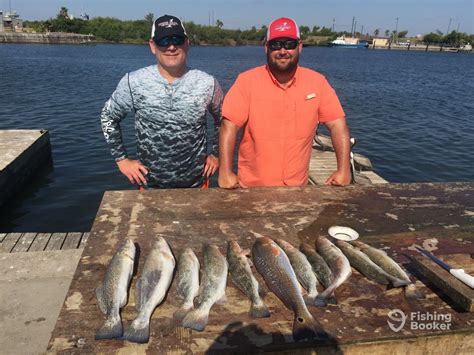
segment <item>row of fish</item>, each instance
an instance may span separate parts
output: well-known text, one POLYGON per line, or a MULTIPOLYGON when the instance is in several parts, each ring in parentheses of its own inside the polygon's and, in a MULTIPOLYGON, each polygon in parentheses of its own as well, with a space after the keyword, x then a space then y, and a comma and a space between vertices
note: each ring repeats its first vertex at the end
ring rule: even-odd
MULTIPOLYGON (((392 283, 394 287, 404 286, 411 283, 408 275, 384 252, 359 242, 351 244, 339 241, 335 245, 325 237, 316 238, 316 250, 308 244, 302 243, 299 250, 282 239, 275 241, 267 237, 257 238, 252 250, 253 263, 270 290, 294 313, 293 336, 296 340, 327 337, 321 327, 308 310, 307 306, 325 306, 329 303, 336 303, 334 291, 351 276, 351 265, 370 279, 383 284, 392 283), (318 294, 318 279, 325 289, 318 294), (306 291, 303 295, 301 285, 306 291)), ((142 273, 136 285, 136 307, 139 315, 124 332, 119 311, 127 302, 127 291, 133 272, 135 249, 133 242, 128 239, 122 243, 107 268, 103 283, 96 291, 99 308, 106 316, 106 321, 96 334, 96 339, 120 338, 139 343, 147 342, 149 338, 149 323, 153 311, 163 300, 172 282, 176 261, 167 243, 161 236, 154 244, 145 262, 142 273)), ((270 312, 259 294, 260 287, 251 269, 251 262, 236 241, 228 242, 227 260, 217 246, 205 245, 203 251, 204 264, 199 285, 200 262, 191 248, 184 249, 179 258, 176 274, 176 293, 184 302, 174 314, 174 318, 181 319, 184 326, 201 332, 206 327, 211 307, 216 303, 224 302, 228 271, 232 282, 251 300, 250 315, 256 318, 270 317, 270 312), (198 297, 197 306, 194 306, 194 297, 198 297)))

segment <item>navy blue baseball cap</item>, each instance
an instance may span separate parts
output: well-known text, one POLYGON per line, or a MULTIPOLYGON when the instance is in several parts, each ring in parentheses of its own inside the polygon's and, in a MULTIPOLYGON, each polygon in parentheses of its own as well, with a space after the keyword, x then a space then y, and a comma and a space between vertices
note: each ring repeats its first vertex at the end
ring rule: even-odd
POLYGON ((165 37, 176 36, 182 36, 188 38, 184 27, 181 21, 177 17, 169 15, 163 15, 155 20, 153 24, 151 34, 151 38, 156 42, 165 37))

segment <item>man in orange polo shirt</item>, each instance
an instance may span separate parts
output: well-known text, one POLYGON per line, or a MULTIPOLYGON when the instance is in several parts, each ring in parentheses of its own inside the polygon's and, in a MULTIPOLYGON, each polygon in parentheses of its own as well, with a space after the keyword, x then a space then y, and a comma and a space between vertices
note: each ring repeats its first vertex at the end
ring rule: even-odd
POLYGON ((299 55, 303 49, 297 25, 294 20, 287 18, 280 18, 269 24, 265 47, 267 58, 267 65, 255 68, 240 74, 224 99, 222 113, 223 117, 219 139, 219 187, 231 189, 240 187, 267 186, 299 186, 307 184, 312 142, 319 122, 324 123, 330 132, 337 159, 337 169, 325 182, 329 185, 346 185, 351 182, 349 129, 346 124, 345 115, 337 95, 324 76, 312 70, 298 66, 299 55), (243 129, 242 139, 239 147, 238 176, 232 172, 232 161, 238 129, 243 129))

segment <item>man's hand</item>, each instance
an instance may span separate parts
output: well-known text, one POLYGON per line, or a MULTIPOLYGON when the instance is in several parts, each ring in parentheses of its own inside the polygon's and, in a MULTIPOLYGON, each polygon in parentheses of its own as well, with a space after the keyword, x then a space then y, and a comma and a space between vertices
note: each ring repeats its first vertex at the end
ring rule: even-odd
POLYGON ((146 185, 147 181, 145 177, 148 173, 148 169, 137 160, 126 159, 121 160, 116 162, 120 171, 127 177, 132 184, 141 184, 146 185))
POLYGON ((220 188, 229 189, 235 189, 239 188, 239 181, 237 175, 232 172, 225 174, 219 174, 218 183, 218 184, 220 188))
POLYGON ((341 186, 345 186, 350 184, 351 182, 351 175, 350 171, 340 171, 338 170, 331 174, 331 176, 325 181, 325 185, 341 186))
POLYGON ((217 158, 213 155, 209 155, 206 159, 203 175, 205 179, 209 179, 215 173, 219 166, 219 162, 217 158))

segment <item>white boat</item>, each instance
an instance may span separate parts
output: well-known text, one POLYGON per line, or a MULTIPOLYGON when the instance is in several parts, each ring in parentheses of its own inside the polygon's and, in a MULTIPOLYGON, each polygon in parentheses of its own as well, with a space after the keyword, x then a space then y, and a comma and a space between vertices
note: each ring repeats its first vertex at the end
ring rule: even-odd
POLYGON ((368 43, 364 41, 360 41, 359 38, 352 38, 354 37, 347 38, 343 35, 339 37, 338 37, 334 40, 330 42, 329 42, 328 46, 331 47, 353 48, 368 48, 369 44, 368 43))

